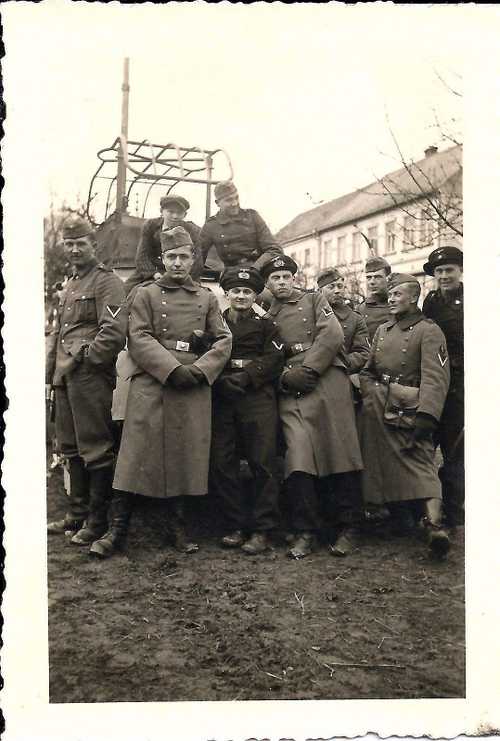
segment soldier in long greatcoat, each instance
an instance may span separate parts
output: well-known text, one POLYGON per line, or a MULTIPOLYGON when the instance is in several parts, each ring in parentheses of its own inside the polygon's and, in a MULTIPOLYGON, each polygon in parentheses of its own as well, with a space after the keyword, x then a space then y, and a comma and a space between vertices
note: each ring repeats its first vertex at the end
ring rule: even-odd
MULTIPOLYGON (((130 357, 136 367, 132 377, 114 483, 115 490, 168 500, 169 528, 174 545, 180 550, 195 551, 196 545, 186 542, 182 505, 185 497, 206 495, 208 487, 209 455, 211 435, 211 387, 229 359, 231 350, 231 334, 222 317, 214 294, 193 281, 189 275, 194 257, 194 248, 188 233, 181 226, 162 233, 163 260, 166 274, 154 283, 138 288, 130 313, 128 343, 130 357), (212 337, 210 349, 200 355, 193 345, 195 332, 206 332, 212 337)), ((119 512, 104 543, 93 548, 97 556, 107 556, 122 542, 128 525, 129 508, 127 503, 120 502, 119 512)))
MULTIPOLYGON (((294 287, 293 278, 298 266, 290 257, 285 255, 271 260, 260 270, 274 298, 267 315, 275 322, 285 346, 286 365, 280 380, 279 409, 286 446, 285 471, 288 495, 291 501, 292 525, 295 535, 289 551, 290 557, 301 558, 309 554, 314 546, 316 533, 321 527, 319 504, 320 482, 333 475, 341 478, 344 474, 363 469, 355 425, 353 403, 343 350, 344 335, 340 325, 327 301, 319 293, 305 293, 294 287)), ((338 489, 349 484, 338 481, 338 489)), ((351 508, 356 510, 356 503, 351 500, 351 508)))
POLYGON ((381 325, 375 334, 369 360, 360 375, 363 403, 361 431, 361 441, 364 464, 363 485, 365 502, 386 505, 394 512, 410 503, 418 502, 428 528, 430 545, 435 552, 441 554, 447 551, 449 545, 448 536, 441 528, 441 489, 434 460, 434 449, 432 437, 440 419, 449 385, 450 374, 446 343, 443 333, 435 323, 425 318, 417 306, 420 289, 419 281, 413 276, 405 274, 393 274, 389 283, 389 304, 393 318, 381 325))

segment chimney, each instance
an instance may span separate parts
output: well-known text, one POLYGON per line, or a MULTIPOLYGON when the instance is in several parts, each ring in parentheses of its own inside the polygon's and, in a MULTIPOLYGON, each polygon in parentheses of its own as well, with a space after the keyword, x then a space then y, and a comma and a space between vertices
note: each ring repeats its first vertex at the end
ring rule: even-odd
POLYGON ((424 151, 426 159, 427 158, 432 156, 438 152, 438 147, 436 146, 430 146, 424 151))

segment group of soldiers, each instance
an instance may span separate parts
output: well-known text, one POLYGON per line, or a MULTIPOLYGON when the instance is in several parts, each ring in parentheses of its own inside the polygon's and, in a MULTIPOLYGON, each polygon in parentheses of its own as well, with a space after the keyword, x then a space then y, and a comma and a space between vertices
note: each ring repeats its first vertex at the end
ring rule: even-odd
POLYGON ((189 553, 199 548, 187 531, 185 500, 209 493, 225 524, 221 544, 253 555, 266 552, 283 517, 279 507, 281 486, 287 511, 286 536, 288 555, 298 560, 310 554, 324 536, 333 555, 346 556, 360 543, 360 529, 383 512, 388 513, 395 533, 423 532, 433 555, 444 557, 464 522, 464 437, 462 252, 453 246, 432 251, 423 270, 438 283, 419 310, 420 283, 413 275, 395 273, 381 256, 366 261, 367 299, 357 306, 348 299, 343 275, 333 266, 317 274, 318 291, 303 291, 294 284, 298 266, 281 248, 256 210, 241 208, 235 184, 228 180, 214 187, 218 212, 200 229, 185 218, 190 204, 181 196, 166 196, 160 201, 161 217, 146 221, 137 251, 136 270, 125 284, 95 257, 95 234, 89 222, 79 217, 66 221, 62 237, 73 272, 62 293, 55 327, 48 341, 47 393, 55 392, 56 437, 60 453, 67 459, 70 484, 66 517, 48 524, 48 533, 65 533, 71 544, 88 547, 90 554, 106 559, 124 545, 137 495, 165 499, 166 531, 176 549, 189 553), (125 357, 120 373, 129 380, 127 405, 118 446, 111 412, 118 353, 125 357), (222 313, 215 294, 199 282, 214 250, 224 267, 219 279, 229 307, 222 313), (240 460, 246 460, 253 478, 250 510, 240 476, 240 460), (444 460, 438 475, 434 455, 438 444, 444 460))

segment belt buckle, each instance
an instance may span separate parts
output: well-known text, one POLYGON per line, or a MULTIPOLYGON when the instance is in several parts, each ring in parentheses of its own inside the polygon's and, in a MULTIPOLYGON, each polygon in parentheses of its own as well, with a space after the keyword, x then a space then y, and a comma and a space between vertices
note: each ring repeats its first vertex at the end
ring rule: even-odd
POLYGON ((185 352, 189 352, 190 347, 189 342, 181 341, 177 341, 176 344, 175 348, 176 350, 185 352))
POLYGON ((292 347, 293 350, 297 353, 301 352, 303 351, 303 347, 302 343, 295 343, 292 347))
POLYGON ((391 376, 388 374, 383 373, 381 376, 381 380, 385 385, 389 385, 391 380, 391 376))
POLYGON ((243 368, 243 360, 239 359, 232 359, 231 362, 231 367, 234 368, 243 368))

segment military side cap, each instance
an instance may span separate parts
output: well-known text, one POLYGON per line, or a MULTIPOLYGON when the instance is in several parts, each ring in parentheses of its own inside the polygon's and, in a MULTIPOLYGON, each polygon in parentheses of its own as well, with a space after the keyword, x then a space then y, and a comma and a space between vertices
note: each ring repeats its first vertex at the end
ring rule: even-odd
POLYGON ((410 274, 400 273, 392 273, 389 277, 387 282, 387 286, 388 290, 391 290, 397 286, 406 283, 414 283, 420 286, 418 279, 414 276, 410 274))
POLYGON ((344 278, 337 269, 330 267, 331 268, 326 268, 321 271, 320 272, 317 277, 317 283, 319 289, 333 282, 344 278))
POLYGON ((459 248, 452 246, 443 246, 432 251, 423 267, 424 272, 430 276, 434 276, 434 270, 437 266, 447 264, 456 264, 462 267, 463 265, 463 253, 459 248))
POLYGON ((162 230, 160 237, 162 253, 164 252, 184 246, 193 246, 192 240, 188 232, 181 226, 177 226, 169 230, 162 230))
POLYGON ((262 266, 260 272, 264 280, 272 273, 278 271, 290 271, 293 275, 298 271, 298 265, 292 258, 287 255, 283 255, 281 256, 275 257, 262 266))
POLYGON ((265 283, 259 271, 252 267, 235 266, 226 269, 220 278, 220 286, 226 291, 235 287, 249 287, 258 294, 263 290, 265 283))
POLYGON ((80 216, 72 216, 65 221, 62 228, 62 236, 64 240, 69 239, 78 239, 94 234, 94 229, 88 220, 80 216))
POLYGON ((379 270, 384 270, 388 276, 391 272, 391 267, 389 263, 385 259, 381 257, 371 257, 366 260, 365 266, 365 273, 378 271, 379 270))
POLYGON ((229 181, 222 181, 217 184, 214 189, 214 194, 216 201, 230 196, 237 195, 238 192, 236 187, 232 181, 228 180, 229 181))
POLYGON ((161 198, 160 203, 160 208, 162 209, 166 208, 170 205, 174 205, 180 208, 185 211, 189 210, 190 204, 188 200, 181 196, 177 195, 166 195, 161 198))

